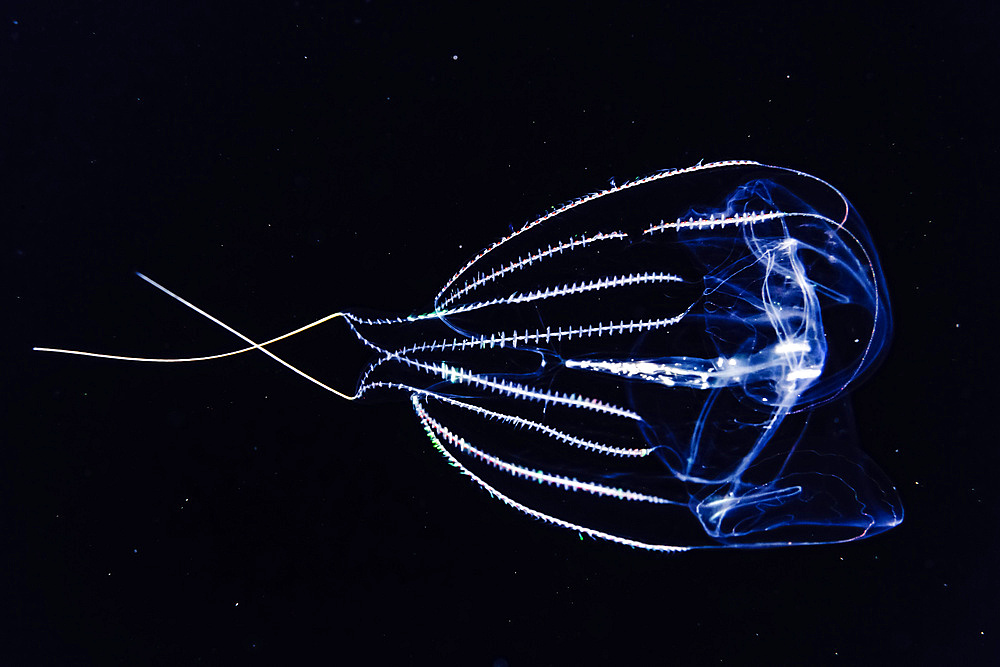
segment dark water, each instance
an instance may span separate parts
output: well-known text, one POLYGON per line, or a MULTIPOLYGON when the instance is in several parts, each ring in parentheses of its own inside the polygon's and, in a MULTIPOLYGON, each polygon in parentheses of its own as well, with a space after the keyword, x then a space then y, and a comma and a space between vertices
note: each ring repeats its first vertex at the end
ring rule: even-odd
MULTIPOLYGON (((648 664, 934 664, 984 661, 1000 650, 994 614, 998 549, 992 307, 997 229, 993 220, 996 155, 993 32, 999 14, 988 2, 897 12, 869 7, 662 6, 654 10, 459 7, 347 2, 327 7, 303 3, 231 11, 179 1, 157 9, 108 2, 95 9, 14 4, 1 17, 4 320, 3 443, 0 458, 0 665, 297 664, 315 656, 333 663, 480 665, 648 664), (854 396, 859 441, 897 485, 906 513, 903 525, 867 541, 823 547, 660 555, 593 541, 518 515, 457 474, 429 444, 406 402, 345 404, 257 354, 203 365, 146 366, 30 353, 36 344, 145 356, 187 356, 233 350, 238 340, 134 278, 140 270, 260 341, 342 308, 422 313, 442 284, 479 249, 559 202, 659 169, 741 157, 792 166, 828 179, 846 193, 866 221, 880 255, 896 317, 889 358, 854 396)), ((336 387, 351 388, 368 357, 342 327, 334 323, 275 347, 285 358, 336 387)))

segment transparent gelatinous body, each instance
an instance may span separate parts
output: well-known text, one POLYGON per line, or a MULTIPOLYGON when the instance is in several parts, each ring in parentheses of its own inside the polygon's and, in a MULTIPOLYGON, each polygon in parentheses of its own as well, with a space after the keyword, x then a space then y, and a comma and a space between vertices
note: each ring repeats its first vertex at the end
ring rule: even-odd
POLYGON ((230 353, 187 359, 143 359, 48 348, 39 350, 138 361, 202 361, 258 350, 345 399, 405 393, 429 438, 451 463, 503 502, 534 517, 596 537, 636 547, 665 551, 712 547, 763 547, 848 541, 873 535, 899 524, 904 516, 896 490, 857 444, 845 391, 871 369, 891 336, 890 311, 881 271, 866 228, 845 197, 825 181, 795 170, 735 160, 664 172, 583 197, 556 209, 485 248, 447 281, 426 313, 404 317, 372 317, 341 311, 274 340, 258 343, 147 278, 150 283, 232 332, 251 346, 230 353), (344 318, 356 336, 376 354, 351 395, 335 390, 278 358, 266 346, 334 318, 344 318))
POLYGON ((360 380, 357 397, 388 390, 406 392, 427 434, 449 461, 502 501, 530 515, 584 533, 638 547, 662 550, 715 546, 759 547, 844 541, 871 536, 900 523, 903 511, 894 487, 858 447, 843 391, 871 367, 890 336, 890 312, 878 260, 862 221, 841 193, 825 182, 801 172, 749 162, 726 162, 661 173, 584 197, 555 210, 484 249, 448 281, 427 313, 403 318, 373 318, 344 314, 357 336, 379 354, 360 380))

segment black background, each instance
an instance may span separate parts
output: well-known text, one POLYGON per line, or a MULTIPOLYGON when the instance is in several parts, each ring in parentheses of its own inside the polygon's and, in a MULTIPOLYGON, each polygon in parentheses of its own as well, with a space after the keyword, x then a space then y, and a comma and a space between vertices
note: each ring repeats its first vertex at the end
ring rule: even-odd
MULTIPOLYGON (((609 664, 983 664, 1000 656, 995 353, 997 30, 995 3, 858 3, 649 3, 644 6, 282 2, 225 6, 182 0, 168 3, 12 3, 0 15, 0 166, 2 170, 3 436, 0 471, 0 665, 358 664, 525 665, 609 664), (364 307, 405 314, 425 308, 441 284, 478 249, 554 204, 658 169, 693 165, 701 160, 754 159, 813 172, 844 190, 867 221, 882 258, 897 321, 891 353, 854 399, 862 443, 899 487, 907 513, 904 525, 869 541, 820 547, 659 555, 591 541, 519 516, 456 474, 429 445, 406 402, 353 405, 330 396, 259 355, 200 365, 147 366, 31 353, 33 344, 159 357, 232 350, 237 341, 131 275, 141 270, 259 341, 336 310, 364 307)), ((351 388, 368 355, 335 324, 283 344, 277 352, 336 386, 351 388)))

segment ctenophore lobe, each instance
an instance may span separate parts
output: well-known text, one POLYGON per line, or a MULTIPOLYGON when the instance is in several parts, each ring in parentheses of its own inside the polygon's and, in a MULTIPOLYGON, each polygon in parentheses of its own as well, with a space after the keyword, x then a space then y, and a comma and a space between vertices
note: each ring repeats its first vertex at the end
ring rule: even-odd
POLYGON ((891 334, 889 303, 877 257, 863 222, 841 193, 824 181, 798 171, 751 162, 725 162, 665 172, 589 195, 557 208, 480 252, 449 279, 427 312, 404 318, 373 319, 347 315, 354 332, 378 354, 360 381, 359 395, 404 390, 430 439, 452 463, 495 496, 529 515, 596 537, 656 550, 719 546, 757 547, 846 541, 874 535, 902 522, 903 511, 896 490, 859 446, 845 391, 873 368, 891 334))

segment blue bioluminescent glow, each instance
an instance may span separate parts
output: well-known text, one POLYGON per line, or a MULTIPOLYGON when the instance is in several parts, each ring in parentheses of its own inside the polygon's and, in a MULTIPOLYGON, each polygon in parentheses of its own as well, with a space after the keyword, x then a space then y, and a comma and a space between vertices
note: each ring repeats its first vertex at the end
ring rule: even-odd
MULTIPOLYGON (((495 497, 530 516, 595 537, 661 552, 710 547, 767 547, 849 541, 874 535, 901 523, 904 512, 894 486, 858 446, 845 391, 874 366, 891 335, 890 310, 879 262, 864 224, 846 198, 827 182, 799 171, 747 161, 729 161, 663 172, 585 196, 555 209, 482 250, 447 281, 425 314, 378 318, 341 311, 279 338, 257 343, 147 278, 142 278, 244 339, 250 346, 220 356, 149 361, 196 361, 259 350, 341 397, 353 399, 388 393, 406 394, 426 434, 449 462, 495 497), (297 370, 266 349, 270 343, 339 317, 375 355, 352 394, 340 392, 297 370)), ((37 347, 42 350, 124 359, 132 358, 37 347)))

